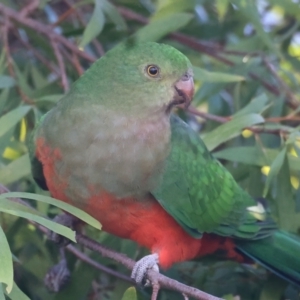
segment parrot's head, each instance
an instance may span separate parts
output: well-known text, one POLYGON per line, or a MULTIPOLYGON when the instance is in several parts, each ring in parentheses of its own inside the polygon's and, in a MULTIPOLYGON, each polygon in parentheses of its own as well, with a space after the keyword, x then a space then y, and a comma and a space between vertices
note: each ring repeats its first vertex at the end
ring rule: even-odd
POLYGON ((194 93, 194 88, 192 66, 187 57, 179 51, 168 45, 151 42, 138 43, 132 42, 127 42, 116 47, 110 51, 103 57, 94 63, 88 71, 76 83, 77 90, 89 96, 88 99, 103 105, 109 109, 118 110, 124 113, 150 113, 162 111, 168 115, 173 107, 187 107, 191 101, 194 93))

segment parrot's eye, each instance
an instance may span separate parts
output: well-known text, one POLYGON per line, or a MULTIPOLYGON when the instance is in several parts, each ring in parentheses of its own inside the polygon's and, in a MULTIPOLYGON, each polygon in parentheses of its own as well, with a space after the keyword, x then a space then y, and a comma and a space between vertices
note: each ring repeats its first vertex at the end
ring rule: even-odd
POLYGON ((157 77, 159 74, 159 68, 157 66, 153 65, 149 65, 146 67, 147 73, 150 77, 157 77))

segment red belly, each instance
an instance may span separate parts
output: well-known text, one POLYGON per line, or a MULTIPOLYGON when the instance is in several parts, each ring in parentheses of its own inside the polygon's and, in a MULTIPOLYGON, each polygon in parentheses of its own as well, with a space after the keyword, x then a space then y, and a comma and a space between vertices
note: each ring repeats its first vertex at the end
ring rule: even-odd
POLYGON ((187 234, 183 229, 160 205, 150 194, 141 201, 133 198, 117 199, 112 195, 106 192, 96 193, 91 192, 92 196, 81 203, 74 203, 67 196, 65 191, 68 186, 67 179, 61 178, 54 167, 55 161, 62 159, 60 153, 57 149, 52 150, 45 144, 43 139, 37 140, 37 158, 42 162, 44 174, 50 192, 53 197, 77 206, 88 213, 99 221, 103 225, 103 230, 107 232, 123 238, 134 240, 139 244, 159 254, 159 263, 164 268, 170 267, 174 263, 213 253, 219 250, 224 250, 227 257, 241 261, 243 260, 241 256, 234 251, 234 244, 231 239, 218 236, 211 234, 206 234, 200 239, 196 239, 187 234))

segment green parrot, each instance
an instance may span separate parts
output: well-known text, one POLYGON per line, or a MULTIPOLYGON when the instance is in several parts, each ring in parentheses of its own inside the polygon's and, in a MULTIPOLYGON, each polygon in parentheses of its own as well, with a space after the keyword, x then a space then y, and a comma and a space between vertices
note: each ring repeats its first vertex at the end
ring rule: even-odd
POLYGON ((245 262, 248 256, 285 279, 296 284, 300 284, 300 238, 277 229, 268 213, 263 221, 257 219, 248 208, 258 204, 235 181, 231 175, 210 153, 197 133, 171 112, 174 107, 185 107, 189 105, 194 91, 192 66, 187 57, 171 46, 149 42, 142 43, 128 42, 117 46, 97 61, 73 85, 68 93, 41 119, 34 132, 31 157, 33 177, 41 187, 49 190, 53 197, 77 206, 100 221, 104 231, 123 238, 130 239, 149 249, 151 253, 137 262, 132 272, 132 277, 139 284, 148 269, 168 268, 174 263, 220 252, 230 259, 245 262))

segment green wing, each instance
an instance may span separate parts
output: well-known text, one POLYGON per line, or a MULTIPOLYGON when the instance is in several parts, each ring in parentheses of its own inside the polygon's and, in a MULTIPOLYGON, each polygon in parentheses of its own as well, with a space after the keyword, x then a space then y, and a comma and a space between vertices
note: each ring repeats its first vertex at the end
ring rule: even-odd
POLYGON ((240 188, 231 175, 209 152, 203 142, 193 130, 176 116, 171 116, 171 139, 172 149, 167 159, 161 183, 152 193, 165 210, 174 217, 181 226, 190 234, 195 237, 201 237, 204 232, 211 233, 215 233, 224 236, 229 236, 253 239, 260 238, 269 235, 274 227, 274 223, 269 220, 261 222, 257 221, 246 208, 258 204, 244 191, 240 188))

